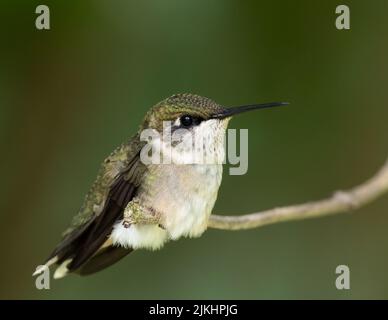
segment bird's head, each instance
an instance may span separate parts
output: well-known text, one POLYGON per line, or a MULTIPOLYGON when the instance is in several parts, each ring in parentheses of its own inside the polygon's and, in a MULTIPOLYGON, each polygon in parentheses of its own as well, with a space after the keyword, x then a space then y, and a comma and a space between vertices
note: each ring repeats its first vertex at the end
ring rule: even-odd
POLYGON ((227 108, 218 104, 210 99, 193 94, 175 94, 152 107, 146 115, 142 127, 144 129, 153 129, 161 134, 168 130, 173 137, 175 142, 172 146, 180 145, 180 153, 188 152, 188 150, 199 150, 198 145, 194 146, 194 141, 203 141, 203 150, 207 153, 215 153, 224 152, 224 138, 229 120, 234 116, 241 113, 259 109, 281 106, 288 103, 278 102, 263 104, 247 105, 235 107, 227 108))

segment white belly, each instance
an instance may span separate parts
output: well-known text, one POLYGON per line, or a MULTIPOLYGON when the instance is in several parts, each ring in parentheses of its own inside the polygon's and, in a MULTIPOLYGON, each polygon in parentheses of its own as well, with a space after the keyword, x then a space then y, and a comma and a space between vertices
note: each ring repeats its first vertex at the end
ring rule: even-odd
POLYGON ((164 243, 170 239, 175 240, 183 236, 194 237, 200 236, 206 229, 209 217, 214 206, 222 177, 222 164, 202 165, 155 165, 149 168, 150 170, 141 186, 137 197, 142 205, 152 208, 161 214, 161 220, 164 230, 155 225, 132 225, 130 228, 126 229, 121 226, 121 222, 117 223, 112 234, 113 242, 126 247, 156 249, 162 247, 164 243))
POLYGON ((205 231, 209 217, 214 206, 222 177, 222 165, 162 165, 162 167, 157 167, 151 168, 152 184, 143 193, 139 195, 140 200, 153 208, 162 215, 162 223, 171 239, 176 239, 182 236, 187 236, 194 237, 199 236, 205 231))

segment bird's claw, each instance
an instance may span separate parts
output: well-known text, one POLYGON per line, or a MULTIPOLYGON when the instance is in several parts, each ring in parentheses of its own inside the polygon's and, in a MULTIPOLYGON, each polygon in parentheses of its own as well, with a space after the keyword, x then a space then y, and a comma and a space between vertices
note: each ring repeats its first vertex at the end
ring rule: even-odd
POLYGON ((125 219, 122 223, 123 227, 125 228, 129 228, 132 223, 130 221, 126 220, 125 219))

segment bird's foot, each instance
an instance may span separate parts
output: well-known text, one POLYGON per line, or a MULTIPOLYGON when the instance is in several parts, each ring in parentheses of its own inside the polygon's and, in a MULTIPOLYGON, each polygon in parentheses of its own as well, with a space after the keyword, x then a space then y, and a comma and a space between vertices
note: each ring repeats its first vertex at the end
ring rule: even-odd
POLYGON ((132 222, 128 219, 124 219, 122 223, 123 227, 125 228, 129 228, 131 226, 132 222))

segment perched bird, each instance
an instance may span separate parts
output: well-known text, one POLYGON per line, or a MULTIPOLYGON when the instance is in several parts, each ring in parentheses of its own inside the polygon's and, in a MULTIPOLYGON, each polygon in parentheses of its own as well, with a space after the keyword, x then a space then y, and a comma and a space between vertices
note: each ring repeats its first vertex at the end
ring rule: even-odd
MULTIPOLYGON (((247 111, 283 105, 287 103, 272 103, 226 108, 207 98, 192 94, 176 94, 158 103, 148 111, 137 133, 111 153, 103 162, 96 180, 89 191, 79 212, 63 235, 63 239, 55 248, 45 263, 44 268, 54 264, 58 265, 53 278, 60 278, 71 272, 87 275, 108 267, 136 249, 159 249, 169 240, 175 240, 181 237, 198 237, 206 230, 208 219, 214 206, 222 177, 222 161, 224 157, 224 137, 228 122, 232 116, 247 111), (142 132, 147 129, 151 129, 157 133, 164 133, 164 122, 171 122, 170 131, 177 134, 178 140, 170 144, 170 163, 143 163, 141 154, 148 142, 142 140, 142 132), (193 141, 187 138, 191 135, 201 136, 205 142, 201 151, 211 160, 204 163, 191 162, 193 141)), ((155 138, 151 143, 151 147, 165 155, 168 145, 160 138, 155 138)), ((38 268, 34 274, 40 273, 43 268, 38 268)))

